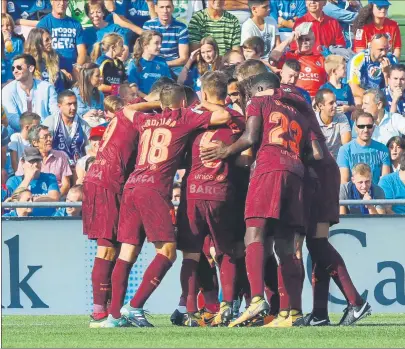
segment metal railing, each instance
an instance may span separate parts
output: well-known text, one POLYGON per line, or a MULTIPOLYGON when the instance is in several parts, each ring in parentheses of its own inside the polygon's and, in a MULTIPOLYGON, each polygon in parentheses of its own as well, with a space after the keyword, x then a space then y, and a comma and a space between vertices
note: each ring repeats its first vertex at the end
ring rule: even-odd
MULTIPOLYGON (((57 208, 76 207, 82 207, 82 202, 11 202, 9 203, 2 203, 1 207, 9 209, 20 208, 48 208, 53 207, 57 208)), ((340 200, 339 204, 342 206, 361 205, 388 205, 392 206, 399 205, 405 205, 405 199, 396 199, 392 200, 384 199, 380 199, 378 200, 340 200)), ((178 206, 178 202, 176 202, 175 205, 178 206)))

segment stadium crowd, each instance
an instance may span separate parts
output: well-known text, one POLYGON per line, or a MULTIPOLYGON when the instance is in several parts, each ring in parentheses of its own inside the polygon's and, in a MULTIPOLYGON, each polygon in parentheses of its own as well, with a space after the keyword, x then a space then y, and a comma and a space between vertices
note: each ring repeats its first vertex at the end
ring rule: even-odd
MULTIPOLYGON (((146 104, 153 110, 160 109, 159 97, 167 84, 177 83, 184 86, 188 106, 203 98, 202 86, 207 72, 223 72, 227 86, 226 107, 245 116, 246 104, 241 88, 243 78, 253 76, 247 72, 260 64, 268 71, 278 75, 281 83, 297 89, 314 111, 329 151, 339 167, 341 176, 340 199, 405 199, 405 65, 400 63, 402 44, 398 23, 388 17, 390 3, 386 0, 357 1, 353 0, 59 0, 2 0, 2 144, 2 201, 81 202, 83 197, 83 185, 88 171, 96 163, 100 144, 107 129, 115 125, 114 120, 125 106, 144 113, 146 104)), ((81 209, 34 208, 4 211, 4 216, 81 216, 81 209)), ((341 214, 405 214, 405 206, 386 206, 358 205, 339 208, 341 214)), ((177 206, 180 200, 184 170, 178 170, 173 185, 173 201, 177 206)), ((209 292, 205 299, 209 304, 209 292)))

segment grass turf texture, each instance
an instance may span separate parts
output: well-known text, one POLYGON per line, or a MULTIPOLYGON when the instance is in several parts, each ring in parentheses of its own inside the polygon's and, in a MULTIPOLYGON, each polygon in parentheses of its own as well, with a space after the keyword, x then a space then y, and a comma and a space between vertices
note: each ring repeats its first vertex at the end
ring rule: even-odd
MULTIPOLYGON (((88 329, 88 317, 84 316, 2 316, 2 348, 20 347, 43 348, 92 348, 115 348, 124 347, 128 348, 149 347, 193 348, 248 347, 274 348, 281 347, 385 347, 403 347, 405 343, 405 314, 374 314, 351 327, 298 328, 282 329, 252 328, 193 328, 177 327, 170 324, 169 316, 154 316, 149 320, 157 327, 149 329, 129 328, 107 329, 88 329)), ((331 316, 332 323, 337 323, 341 314, 331 316)))

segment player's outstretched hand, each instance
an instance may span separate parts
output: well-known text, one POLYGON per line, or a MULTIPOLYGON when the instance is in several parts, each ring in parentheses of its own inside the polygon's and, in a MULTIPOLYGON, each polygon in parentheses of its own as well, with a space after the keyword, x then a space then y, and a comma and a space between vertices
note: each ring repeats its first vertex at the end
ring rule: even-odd
POLYGON ((215 143, 215 147, 203 148, 205 147, 200 147, 200 157, 202 161, 214 161, 220 159, 224 159, 228 157, 228 148, 223 142, 219 141, 211 141, 211 143, 215 143))

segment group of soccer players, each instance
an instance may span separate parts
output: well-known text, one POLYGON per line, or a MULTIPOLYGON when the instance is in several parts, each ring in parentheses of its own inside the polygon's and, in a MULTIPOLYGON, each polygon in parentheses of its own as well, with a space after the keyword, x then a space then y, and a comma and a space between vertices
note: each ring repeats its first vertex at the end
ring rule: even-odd
POLYGON ((95 161, 84 179, 83 218, 84 232, 91 239, 96 239, 98 247, 92 274, 94 310, 89 325, 96 328, 132 326, 139 327, 153 327, 146 317, 143 306, 176 260, 176 249, 184 252, 180 278, 182 290, 179 307, 170 319, 175 324, 193 327, 206 326, 262 326, 269 327, 322 326, 330 324, 327 307, 330 277, 334 280, 346 298, 348 305, 341 320, 340 325, 351 325, 372 312, 369 303, 363 300, 353 285, 342 258, 328 241, 329 227, 339 221, 339 170, 328 149, 312 108, 293 86, 285 85, 259 61, 248 60, 240 65, 236 71, 244 115, 226 106, 228 77, 221 71, 207 72, 201 79, 201 102, 187 95, 184 87, 168 81, 157 82, 148 96, 138 99, 118 112, 106 130, 95 161), (128 284, 129 273, 141 250, 145 237, 155 245, 156 256, 146 270, 138 290, 128 304, 123 304, 128 284), (301 249, 304 237, 313 262, 313 311, 303 317, 301 302, 304 274, 301 249), (217 309, 197 309, 197 294, 201 288, 207 302, 210 294, 208 285, 215 275, 215 265, 208 265, 207 258, 218 266, 222 292, 222 301, 217 309), (177 169, 186 169, 177 220, 170 195, 177 169), (248 308, 240 315, 233 305, 242 289, 248 308))

